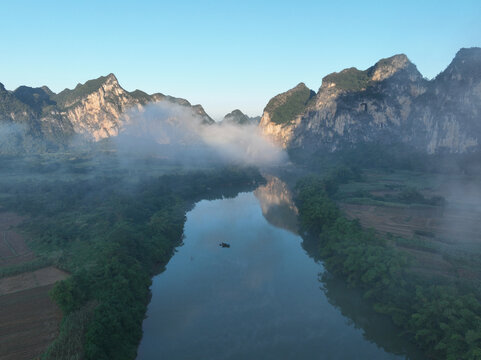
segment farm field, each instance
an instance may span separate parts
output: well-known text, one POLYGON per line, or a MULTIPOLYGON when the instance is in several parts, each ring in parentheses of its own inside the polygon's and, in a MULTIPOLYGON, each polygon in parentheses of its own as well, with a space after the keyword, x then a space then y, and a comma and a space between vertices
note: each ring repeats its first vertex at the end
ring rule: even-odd
POLYGON ((364 228, 374 228, 377 232, 391 236, 393 244, 415 261, 412 265, 412 271, 432 277, 464 278, 476 281, 481 278, 480 264, 477 259, 481 253, 481 209, 479 205, 481 198, 481 184, 477 178, 470 177, 400 172, 385 174, 374 172, 365 174, 364 181, 341 186, 339 204, 346 216, 352 219, 358 219, 364 228), (428 200, 434 197, 444 200, 439 204, 434 205, 413 201, 403 201, 402 195, 408 189, 413 189, 423 197, 428 200))
MULTIPOLYGON (((33 271, 26 271, 10 276, 0 277, 0 360, 21 360, 33 359, 40 355, 58 334, 59 326, 62 316, 60 309, 50 298, 48 293, 56 282, 66 278, 68 274, 51 266, 47 266, 33 271)), ((25 265, 35 261, 36 257, 26 243, 22 235, 16 231, 15 227, 21 223, 22 218, 14 213, 0 212, 0 269, 14 266, 19 270, 25 265)))
POLYGON ((5 360, 28 360, 33 359, 40 355, 55 338, 58 334, 59 326, 62 315, 60 309, 53 303, 48 294, 53 285, 51 285, 32 287, 32 288, 0 296, 0 359, 5 360))

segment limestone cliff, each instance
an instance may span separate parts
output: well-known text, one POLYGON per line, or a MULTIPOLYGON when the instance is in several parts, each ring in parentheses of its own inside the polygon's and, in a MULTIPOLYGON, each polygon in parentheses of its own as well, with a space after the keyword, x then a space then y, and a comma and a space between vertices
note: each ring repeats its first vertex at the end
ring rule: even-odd
POLYGON ((264 134, 271 138, 274 142, 284 147, 288 147, 293 137, 294 130, 300 125, 301 117, 307 106, 316 94, 303 83, 301 83, 292 89, 284 93, 278 95, 271 99, 264 110, 259 126, 260 126, 264 134))
POLYGON ((454 152, 466 152, 479 146, 481 135, 481 122, 479 117, 481 113, 481 48, 461 49, 446 70, 433 80, 429 81, 423 78, 413 63, 403 54, 381 60, 367 70, 351 68, 324 77, 319 91, 311 98, 304 96, 303 101, 297 101, 297 108, 282 123, 272 118, 284 106, 282 102, 303 89, 301 85, 272 99, 266 107, 260 124, 263 134, 285 148, 333 151, 365 142, 375 142, 388 144, 399 142, 411 145, 430 153, 443 151, 454 152))
POLYGON ((112 73, 107 76, 81 84, 80 84, 73 90, 66 89, 54 97, 61 110, 61 115, 68 119, 72 125, 75 133, 97 141, 104 138, 117 135, 121 124, 121 114, 127 109, 141 104, 141 101, 131 95, 120 86, 116 78, 112 73))
POLYGON ((123 89, 119 84, 117 79, 113 74, 109 74, 108 76, 89 81, 84 84, 80 84, 73 90, 66 89, 54 97, 57 102, 62 108, 62 115, 66 117, 72 124, 76 134, 80 134, 95 141, 117 135, 124 122, 129 120, 126 111, 133 108, 140 108, 147 104, 162 101, 166 101, 189 107, 207 123, 212 123, 213 121, 205 112, 201 105, 192 106, 186 99, 180 99, 158 93, 157 94, 149 95, 139 90, 130 93, 123 89))
POLYGON ((418 144, 427 144, 428 152, 451 152, 462 153, 474 149, 479 149, 481 142, 481 48, 460 49, 448 67, 429 83, 427 91, 416 99, 414 114, 411 118, 410 127, 421 122, 420 131, 416 138, 418 144))
POLYGON ((139 90, 129 92, 122 88, 113 73, 76 86, 73 90, 66 89, 58 94, 53 93, 48 87, 36 88, 22 86, 14 91, 8 91, 0 83, 0 135, 8 131, 8 136, 0 136, 0 153, 6 153, 24 151, 30 152, 56 150, 61 147, 67 146, 73 138, 91 141, 96 141, 117 135, 122 126, 129 120, 128 110, 134 108, 140 109, 148 104, 163 101, 170 102, 191 108, 193 112, 202 118, 205 124, 215 123, 205 112, 201 105, 192 106, 187 100, 164 95, 159 93, 150 95, 139 90))

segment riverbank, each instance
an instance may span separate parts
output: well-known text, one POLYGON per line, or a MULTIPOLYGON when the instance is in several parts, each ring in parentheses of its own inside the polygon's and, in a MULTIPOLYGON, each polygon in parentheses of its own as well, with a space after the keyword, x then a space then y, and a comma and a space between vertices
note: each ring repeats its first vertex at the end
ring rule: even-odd
MULTIPOLYGON (((371 301, 375 310, 389 316, 404 333, 407 338, 422 349, 428 358, 473 359, 481 357, 481 317, 480 294, 473 285, 462 278, 432 277, 412 270, 413 258, 396 248, 393 237, 378 235, 375 231, 363 229, 357 220, 347 220, 333 200, 338 194, 339 185, 355 180, 359 181, 359 175, 346 168, 323 178, 310 177, 298 182, 296 201, 299 209, 301 228, 318 241, 319 255, 324 262, 328 271, 345 279, 348 283, 361 289, 365 297, 371 301)), ((417 194, 416 199, 425 199, 417 194)))
POLYGON ((159 177, 138 175, 138 180, 128 179, 116 175, 108 176, 92 173, 88 169, 79 176, 60 172, 58 177, 50 176, 46 180, 32 182, 32 176, 43 177, 20 170, 15 180, 4 176, 1 196, 6 207, 29 217, 22 228, 28 238, 28 243, 37 255, 51 259, 55 266, 72 274, 69 278, 58 283, 50 293, 62 310, 63 318, 60 335, 42 358, 135 359, 138 344, 142 335, 141 326, 150 297, 149 287, 152 277, 162 264, 166 264, 181 241, 186 212, 201 198, 211 198, 235 195, 241 189, 252 189, 262 179, 256 170, 243 168, 214 168, 201 171, 164 174, 159 177))
MULTIPOLYGON (((319 354, 331 359, 363 358, 377 360, 403 360, 406 347, 385 323, 356 307, 343 310, 332 304, 341 298, 343 290, 338 283, 329 283, 330 292, 323 289, 318 276, 325 272, 322 263, 313 260, 302 248, 303 241, 296 231, 297 211, 285 183, 274 177, 267 177, 269 181, 252 192, 241 193, 234 198, 198 202, 187 215, 183 244, 169 262, 165 271, 153 279, 151 300, 143 326, 144 335, 138 351, 138 360, 155 360, 161 358, 176 360, 192 358, 217 360, 266 359, 311 359, 319 354), (354 313, 369 323, 370 338, 366 336, 364 329, 355 326, 343 316, 343 312, 354 313), (222 248, 218 244, 225 241, 230 244, 230 248, 222 248), (385 334, 381 339, 377 338, 379 333, 385 334)), ((347 295, 353 302, 361 301, 351 290, 347 295)))

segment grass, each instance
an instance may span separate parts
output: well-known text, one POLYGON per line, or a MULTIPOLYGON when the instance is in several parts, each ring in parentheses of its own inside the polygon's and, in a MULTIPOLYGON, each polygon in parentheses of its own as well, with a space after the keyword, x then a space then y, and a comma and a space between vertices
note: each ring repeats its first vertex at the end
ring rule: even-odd
POLYGON ((409 238, 399 237, 398 237, 394 240, 396 245, 401 247, 424 251, 431 252, 437 252, 439 248, 436 244, 429 240, 422 239, 418 237, 409 238))
POLYGON ((38 257, 30 262, 22 263, 18 264, 0 268, 0 278, 12 276, 40 269, 45 267, 50 266, 55 264, 55 260, 53 258, 43 257, 38 257))

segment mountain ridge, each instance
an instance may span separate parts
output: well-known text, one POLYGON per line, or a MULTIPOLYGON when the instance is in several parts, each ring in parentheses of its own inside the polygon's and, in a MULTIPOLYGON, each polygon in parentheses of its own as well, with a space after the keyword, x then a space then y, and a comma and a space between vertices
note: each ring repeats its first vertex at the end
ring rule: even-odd
POLYGON ((281 122, 275 120, 276 113, 282 105, 291 101, 300 85, 286 92, 273 97, 266 106, 259 126, 265 137, 285 148, 333 152, 343 148, 350 148, 364 142, 378 142, 386 145, 400 142, 428 153, 446 152, 461 153, 478 150, 481 143, 481 121, 479 117, 481 113, 481 48, 470 48, 459 50, 450 65, 434 79, 426 80, 405 54, 399 54, 380 60, 366 70, 350 68, 325 76, 317 93, 302 106, 299 106, 281 122), (278 96, 285 96, 284 103, 272 105, 278 96))
MULTIPOLYGON (((352 67, 324 76, 317 93, 301 82, 293 88, 275 96, 267 103, 260 121, 256 118, 250 118, 237 109, 226 115, 220 123, 251 124, 259 123, 259 128, 266 138, 287 149, 298 149, 309 152, 325 151, 332 152, 345 148, 352 148, 362 143, 374 142, 384 144, 401 143, 427 153, 462 153, 481 150, 481 48, 461 48, 449 65, 432 80, 425 79, 405 54, 399 54, 379 60, 371 67, 361 70, 352 67)), ((148 94, 138 89, 130 92, 121 87, 114 73, 78 84, 72 89, 65 89, 57 94, 45 86, 35 88, 22 85, 11 92, 0 82, 0 131, 10 134, 0 140, 0 153, 55 151, 67 147, 73 138, 94 142, 117 135, 129 118, 128 109, 142 110, 145 106, 161 101, 165 101, 188 108, 206 124, 215 123, 200 105, 192 105, 189 101, 160 93, 148 94)))
POLYGON ((14 134, 8 139, 0 139, 0 153, 36 152, 41 151, 53 151, 65 148, 74 137, 87 141, 97 141, 117 135, 128 118, 127 110, 132 109, 140 109, 148 105, 161 101, 165 101, 190 108, 192 112, 199 116, 204 124, 213 124, 214 120, 207 114, 201 105, 192 105, 187 100, 166 95, 160 93, 148 94, 140 90, 129 92, 122 88, 114 74, 110 74, 78 84, 72 89, 65 89, 57 94, 52 91, 46 86, 35 88, 22 85, 13 91, 6 90, 4 85, 0 83, 0 124, 4 127, 8 126, 9 134, 14 134))
POLYGON ((258 125, 260 121, 261 116, 251 117, 250 117, 242 112, 241 110, 237 109, 236 109, 225 115, 223 119, 218 123, 222 125, 224 124, 245 125, 258 125))

